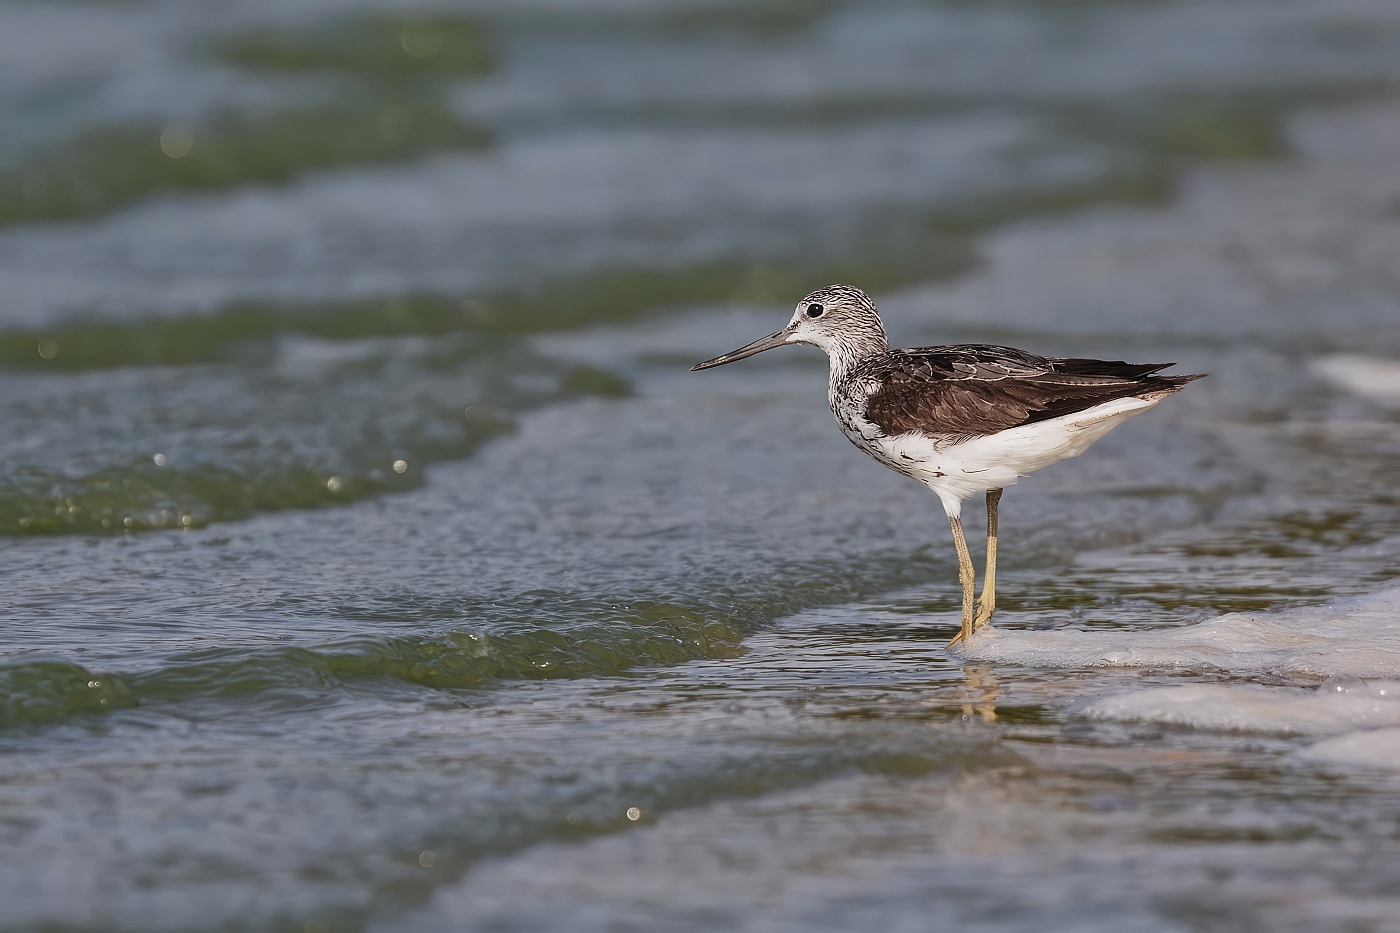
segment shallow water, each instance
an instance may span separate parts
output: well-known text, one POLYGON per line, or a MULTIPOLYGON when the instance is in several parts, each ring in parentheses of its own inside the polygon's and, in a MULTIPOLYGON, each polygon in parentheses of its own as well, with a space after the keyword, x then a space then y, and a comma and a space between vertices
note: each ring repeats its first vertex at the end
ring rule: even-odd
POLYGON ((459 16, 305 2, 213 8, 161 3, 0 5, 0 283, 0 606, 0 927, 19 929, 927 929, 1391 929, 1396 911, 1396 589, 1400 566, 1400 415, 1393 389, 1400 352, 1400 108, 1394 98, 1400 15, 1392 3, 845 3, 480 5, 459 16), (898 343, 994 340, 1053 354, 1174 360, 1211 377, 1005 496, 998 630, 955 655, 942 648, 957 626, 956 563, 936 498, 852 452, 829 420, 820 355, 800 348, 698 375, 685 367, 774 329, 803 292, 835 278, 870 286, 898 343))

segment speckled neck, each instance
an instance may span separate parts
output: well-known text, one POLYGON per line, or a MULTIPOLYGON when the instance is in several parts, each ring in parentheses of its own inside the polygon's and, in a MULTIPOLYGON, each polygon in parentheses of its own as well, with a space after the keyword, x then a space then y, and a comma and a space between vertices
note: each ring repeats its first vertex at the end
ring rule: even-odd
POLYGON ((833 388, 846 380, 852 370, 861 362, 889 351, 889 342, 877 317, 875 323, 876 329, 865 328, 845 330, 841 333, 832 335, 830 340, 822 343, 821 347, 828 355, 830 367, 830 383, 833 388))

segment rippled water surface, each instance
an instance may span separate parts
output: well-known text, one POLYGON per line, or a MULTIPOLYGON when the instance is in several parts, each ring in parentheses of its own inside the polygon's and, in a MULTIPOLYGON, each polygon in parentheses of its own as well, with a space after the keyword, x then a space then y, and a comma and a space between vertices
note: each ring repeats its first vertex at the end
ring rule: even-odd
POLYGON ((1400 124, 1400 8, 1387 0, 1199 2, 488 2, 458 5, 137 2, 0 4, 0 671, 0 928, 321 930, 1394 929, 1400 910, 1400 731, 1391 681, 1400 681, 1400 124), (995 341, 1050 354, 1177 362, 1210 377, 1005 496, 997 631, 955 655, 956 562, 937 498, 856 454, 830 423, 821 355, 801 347, 699 375, 685 367, 775 329, 806 290, 841 279, 872 290, 899 344, 995 341))

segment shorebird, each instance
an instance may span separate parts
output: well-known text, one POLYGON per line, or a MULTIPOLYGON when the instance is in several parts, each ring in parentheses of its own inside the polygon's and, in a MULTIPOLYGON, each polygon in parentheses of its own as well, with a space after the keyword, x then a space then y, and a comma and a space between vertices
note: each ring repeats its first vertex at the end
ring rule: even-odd
POLYGON ((892 349, 875 305, 865 292, 852 286, 834 285, 812 292, 800 302, 786 328, 690 368, 695 371, 730 363, 785 344, 811 344, 825 351, 830 361, 828 403, 843 433, 859 449, 892 470, 920 481, 939 496, 949 521, 958 556, 962 601, 961 627, 949 648, 988 625, 995 611, 998 511, 1003 489, 1033 471, 1081 453, 1120 422, 1149 409, 1203 374, 1159 375, 1169 364, 1131 364, 1120 361, 1044 357, 1009 347, 979 344, 892 349), (975 573, 961 521, 962 501, 977 493, 985 493, 988 525, 983 592, 974 603, 975 573))

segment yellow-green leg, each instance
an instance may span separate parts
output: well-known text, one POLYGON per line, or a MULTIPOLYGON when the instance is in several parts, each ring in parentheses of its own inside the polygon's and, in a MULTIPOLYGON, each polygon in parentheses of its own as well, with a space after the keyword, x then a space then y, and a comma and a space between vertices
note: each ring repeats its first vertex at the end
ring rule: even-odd
POLYGON ((974 629, 974 604, 975 570, 967 545, 960 517, 950 515, 949 520, 958 554, 959 564, 959 574, 962 590, 962 616, 960 632, 949 642, 949 648, 971 636, 974 629))
POLYGON ((986 560, 983 589, 973 624, 973 632, 988 625, 995 611, 995 589, 998 533, 998 508, 1003 489, 994 489, 986 492, 987 520, 986 560))

